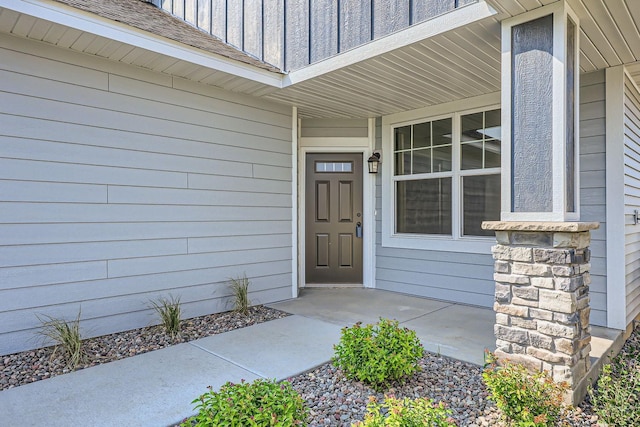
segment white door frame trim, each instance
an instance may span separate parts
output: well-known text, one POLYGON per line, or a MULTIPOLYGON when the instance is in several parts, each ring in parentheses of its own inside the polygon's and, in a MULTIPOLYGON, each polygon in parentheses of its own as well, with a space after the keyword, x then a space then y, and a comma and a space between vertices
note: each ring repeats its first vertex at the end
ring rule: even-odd
MULTIPOLYGON (((369 136, 365 138, 351 138, 355 146, 348 146, 344 144, 346 138, 321 138, 325 143, 321 146, 304 146, 304 143, 300 144, 298 162, 298 194, 298 213, 300 220, 298 239, 298 282, 301 288, 306 287, 305 263, 305 224, 306 218, 305 205, 306 171, 306 154, 311 153, 362 153, 363 157, 362 183, 363 199, 363 281, 362 286, 366 288, 375 288, 375 262, 374 258, 375 248, 375 228, 376 224, 374 215, 375 201, 375 179, 377 175, 368 173, 367 160, 372 153, 374 144, 373 127, 373 119, 370 119, 369 128, 369 136), (331 140, 338 140, 340 145, 333 145, 331 140), (366 140, 367 145, 361 145, 366 140)), ((306 138, 300 138, 301 143, 306 138)), ((340 286, 338 283, 331 286, 340 286)))

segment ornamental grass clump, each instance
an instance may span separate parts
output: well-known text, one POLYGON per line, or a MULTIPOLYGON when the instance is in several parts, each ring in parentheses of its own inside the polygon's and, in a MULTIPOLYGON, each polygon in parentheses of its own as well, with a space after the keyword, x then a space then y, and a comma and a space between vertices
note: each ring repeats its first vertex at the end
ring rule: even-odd
POLYGON ((36 315, 41 324, 39 334, 55 343, 55 347, 51 357, 54 358, 57 351, 60 347, 63 353, 63 357, 68 369, 74 370, 87 359, 82 347, 82 338, 80 330, 80 323, 81 311, 80 309, 75 320, 69 321, 46 315, 42 317, 36 315))
POLYGON ((251 302, 248 297, 248 293, 249 281, 245 274, 244 276, 230 279, 231 289, 233 294, 234 300, 234 311, 245 315, 249 315, 249 309, 251 302))
POLYGON ((243 381, 238 384, 227 382, 217 393, 211 389, 192 402, 198 412, 195 416, 187 419, 180 425, 183 427, 262 427, 272 426, 285 427, 306 425, 308 411, 302 398, 293 388, 289 382, 285 381, 278 383, 274 380, 258 379, 251 383, 243 381))
POLYGON ((415 332, 407 328, 400 328, 398 321, 381 318, 377 324, 369 324, 363 327, 360 322, 351 327, 342 328, 340 343, 334 346, 335 355, 333 359, 334 365, 343 371, 347 378, 354 379, 367 383, 377 390, 381 390, 391 382, 411 375, 419 370, 418 361, 424 354, 424 350, 415 332))
POLYGON ((483 380, 490 392, 489 399, 494 401, 505 419, 512 425, 520 427, 541 427, 554 426, 565 409, 564 395, 568 389, 567 383, 557 383, 545 372, 531 374, 523 365, 511 362, 507 360, 498 365, 495 358, 492 354, 488 354, 488 362, 482 374, 483 380))
POLYGON ((161 321, 161 324, 164 328, 166 333, 170 335, 174 339, 180 335, 181 327, 181 311, 180 298, 171 296, 169 299, 162 297, 154 301, 150 301, 151 306, 159 316, 161 321))
POLYGON ((429 399, 425 398, 409 399, 410 398, 398 399, 393 396, 385 396, 384 403, 380 404, 376 401, 375 397, 370 397, 364 421, 359 421, 352 423, 352 427, 421 427, 425 426, 434 427, 456 427, 457 425, 451 417, 451 411, 445 408, 442 402, 436 404, 429 399))
POLYGON ((614 358, 609 365, 605 365, 595 387, 589 389, 589 396, 595 413, 599 416, 600 420, 611 426, 625 427, 640 426, 640 329, 637 329, 624 346, 619 355, 614 358))

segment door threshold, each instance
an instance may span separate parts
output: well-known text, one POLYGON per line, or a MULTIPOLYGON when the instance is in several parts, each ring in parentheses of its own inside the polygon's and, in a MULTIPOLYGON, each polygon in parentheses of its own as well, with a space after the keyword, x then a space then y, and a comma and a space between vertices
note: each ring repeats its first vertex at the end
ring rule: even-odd
POLYGON ((310 284, 305 284, 304 288, 357 288, 363 288, 364 286, 363 284, 345 283, 346 284, 337 283, 321 284, 314 283, 310 284))

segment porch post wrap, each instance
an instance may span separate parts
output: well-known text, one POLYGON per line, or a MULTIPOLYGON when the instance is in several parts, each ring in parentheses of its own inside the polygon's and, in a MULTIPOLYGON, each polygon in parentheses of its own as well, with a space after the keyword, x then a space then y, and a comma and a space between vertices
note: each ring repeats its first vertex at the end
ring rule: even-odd
POLYGON ((502 121, 502 184, 501 219, 512 221, 580 221, 578 160, 579 156, 579 112, 576 108, 578 99, 579 43, 578 39, 579 21, 565 0, 523 13, 502 21, 502 64, 501 87, 502 121))
POLYGON ((495 230, 497 243, 492 249, 494 263, 495 296, 494 309, 496 316, 494 331, 496 338, 496 356, 499 361, 506 359, 525 365, 531 372, 548 371, 555 381, 568 383, 571 390, 566 399, 568 403, 578 404, 584 397, 588 380, 586 374, 590 367, 589 353, 591 349, 589 289, 590 279, 590 232, 600 226, 594 222, 520 222, 495 221, 483 223, 483 229, 495 230))

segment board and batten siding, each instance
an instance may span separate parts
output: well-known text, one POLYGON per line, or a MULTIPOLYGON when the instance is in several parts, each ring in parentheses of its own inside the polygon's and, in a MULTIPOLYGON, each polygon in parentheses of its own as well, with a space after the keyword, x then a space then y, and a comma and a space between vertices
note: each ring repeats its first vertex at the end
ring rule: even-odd
MULTIPOLYGON (((463 253, 381 247, 381 237, 383 208, 388 205, 382 201, 382 176, 378 175, 376 185, 376 286, 381 289, 391 290, 444 300, 488 307, 492 307, 494 299, 493 260, 491 254, 463 253)), ((605 158, 605 89, 604 71, 581 76, 580 111, 580 181, 581 221, 600 221, 600 228, 592 233, 591 278, 591 324, 606 326, 606 259, 605 158)), ((381 119, 376 119, 376 148, 381 150, 381 119)))
POLYGON ((81 309, 81 327, 86 336, 95 336, 159 323, 149 305, 149 300, 172 295, 182 300, 185 318, 231 309, 228 279, 245 275, 250 279, 250 300, 259 304, 290 298, 292 294, 292 149, 291 108, 90 56, 7 35, 0 35, 0 158, 0 355, 40 346, 37 314, 72 320, 81 309))
POLYGON ((591 308, 590 321, 592 325, 607 326, 607 312, 606 221, 606 164, 605 153, 606 137, 605 75, 604 70, 580 75, 580 157, 579 162, 580 184, 580 220, 590 222, 600 222, 600 228, 591 232, 591 279, 590 290, 591 308))
POLYGON ((476 3, 478 0, 323 0, 250 0, 238 1, 216 0, 151 0, 154 4, 182 19, 259 59, 287 71, 295 70, 403 29, 411 25, 427 20, 469 4, 476 3))
MULTIPOLYGON (((633 218, 634 211, 640 210, 640 94, 637 87, 625 72, 624 79, 623 119, 624 131, 624 213, 625 218, 633 218)), ((625 268, 626 324, 631 323, 640 313, 640 226, 631 221, 625 220, 625 268)))

